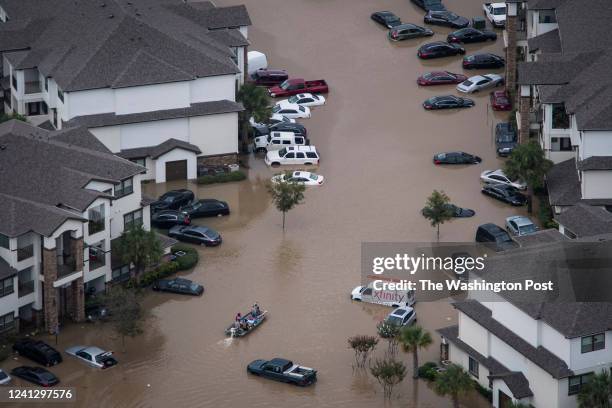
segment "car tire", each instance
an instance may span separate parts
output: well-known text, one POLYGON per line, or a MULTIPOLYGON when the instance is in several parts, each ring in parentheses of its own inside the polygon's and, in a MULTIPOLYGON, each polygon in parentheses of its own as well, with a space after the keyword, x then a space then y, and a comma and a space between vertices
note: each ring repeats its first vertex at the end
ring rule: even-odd
POLYGON ((273 162, 272 164, 271 162, 271 167, 279 167, 280 165, 280 163, 278 162, 273 162))
POLYGON ((307 166, 312 166, 312 164, 313 163, 307 162, 305 163, 303 164, 307 166))

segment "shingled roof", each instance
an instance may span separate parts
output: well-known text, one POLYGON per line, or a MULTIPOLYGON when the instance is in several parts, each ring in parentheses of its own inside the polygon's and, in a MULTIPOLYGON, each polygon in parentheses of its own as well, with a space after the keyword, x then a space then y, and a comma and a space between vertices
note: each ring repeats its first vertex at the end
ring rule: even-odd
POLYGON ((90 181, 95 180, 115 183, 145 171, 144 168, 112 154, 90 133, 84 129, 73 129, 51 132, 17 120, 11 120, 0 125, 0 206, 5 210, 0 213, 0 233, 10 236, 17 236, 32 230, 47 236, 67 219, 83 220, 81 215, 94 200, 99 197, 111 198, 108 194, 84 188, 90 181))
POLYGON ((37 67, 43 75, 53 77, 63 91, 69 91, 104 88, 116 88, 188 80, 203 77, 239 73, 239 69, 233 61, 231 46, 243 46, 249 43, 241 33, 233 28, 251 25, 245 6, 217 7, 211 4, 203 7, 179 0, 106 0, 102 2, 83 0, 0 0, 0 5, 9 15, 9 22, 0 25, 0 51, 19 69, 37 67))
POLYGON ((559 214, 555 216, 555 220, 573 233, 578 237, 612 233, 612 214, 602 207, 592 206, 581 203, 571 207, 559 214))
POLYGON ((197 154, 201 154, 201 150, 196 146, 187 142, 172 138, 158 145, 146 147, 129 149, 123 150, 117 155, 126 159, 135 159, 149 157, 156 159, 162 155, 177 148, 193 152, 197 154))

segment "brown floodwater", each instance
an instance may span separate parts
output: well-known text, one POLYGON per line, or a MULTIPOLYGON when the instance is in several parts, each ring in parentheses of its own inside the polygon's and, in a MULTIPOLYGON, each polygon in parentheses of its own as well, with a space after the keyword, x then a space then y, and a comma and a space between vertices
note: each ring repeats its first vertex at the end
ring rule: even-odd
MULTIPOLYGON (((125 350, 110 328, 102 324, 69 326, 59 335, 59 349, 76 344, 91 344, 116 351, 120 364, 107 372, 87 368, 69 357, 53 370, 66 386, 77 387, 78 407, 276 407, 299 406, 332 407, 451 407, 450 400, 437 396, 426 382, 405 378, 390 403, 384 403, 381 386, 367 373, 353 370, 353 352, 347 348, 347 338, 357 334, 375 334, 375 326, 391 309, 349 301, 349 293, 360 281, 360 244, 365 241, 423 242, 435 239, 435 232, 419 213, 432 189, 444 190, 455 204, 476 210, 476 217, 451 221, 440 228, 442 241, 472 241, 477 226, 488 221, 503 225, 504 218, 519 211, 482 196, 478 176, 485 169, 497 169, 503 164, 495 155, 491 128, 508 113, 492 113, 488 105, 488 91, 474 96, 476 107, 466 110, 435 113, 424 111, 420 103, 431 95, 456 92, 453 86, 418 88, 415 81, 420 73, 438 68, 462 73, 460 57, 423 62, 416 58, 416 48, 430 39, 391 44, 386 38, 386 32, 368 19, 373 10, 394 10, 406 22, 422 23, 422 12, 406 0, 222 0, 217 5, 247 3, 253 23, 250 32, 251 49, 266 52, 271 67, 288 69, 292 76, 327 80, 331 88, 326 106, 315 108, 311 119, 302 120, 323 159, 317 171, 327 177, 324 186, 308 189, 304 203, 288 213, 286 233, 281 230, 281 215, 270 205, 264 183, 274 174, 259 157, 246 157, 249 179, 243 182, 200 187, 190 183, 148 184, 144 190, 152 196, 177 187, 191 187, 200 198, 215 197, 229 202, 233 213, 228 217, 196 221, 221 231, 224 241, 220 247, 200 249, 201 261, 194 271, 184 275, 203 284, 207 290, 200 299, 152 292, 144 301, 150 313, 144 334, 126 341, 125 350), (244 368, 252 359, 282 356, 319 370, 319 382, 311 388, 299 388, 248 376, 244 368), (255 300, 270 313, 268 320, 247 338, 227 340, 222 332, 238 311, 245 312, 255 300), (432 166, 434 152, 463 150, 483 157, 482 165, 448 168, 432 166)), ((421 362, 438 359, 439 339, 434 329, 456 323, 456 314, 447 301, 416 304, 419 323, 432 333, 435 343, 421 353, 421 362)), ((467 17, 482 15, 480 0, 446 0, 448 8, 467 17)), ((504 54, 500 31, 497 43, 467 45, 467 52, 488 51, 504 54)), ((474 392, 461 400, 464 407, 484 408, 490 405, 474 392)), ((450 29, 435 27, 433 40, 443 40, 450 29)), ((2 365, 6 369, 28 362, 18 358, 2 365)), ((399 357, 411 367, 411 356, 401 353, 399 357)), ((375 355, 382 356, 386 347, 381 343, 375 355)))

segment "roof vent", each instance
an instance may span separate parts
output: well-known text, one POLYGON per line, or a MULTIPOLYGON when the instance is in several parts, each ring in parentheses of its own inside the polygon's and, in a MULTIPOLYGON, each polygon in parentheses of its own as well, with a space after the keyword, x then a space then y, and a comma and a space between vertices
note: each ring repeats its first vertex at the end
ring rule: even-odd
POLYGON ((100 6, 101 8, 105 8, 106 7, 106 3, 101 3, 100 6))
POLYGON ((2 151, 6 150, 7 146, 2 144, 0 146, 0 151, 2 151))
POLYGON ((108 17, 109 19, 113 19, 114 17, 113 13, 112 15, 111 13, 108 17))

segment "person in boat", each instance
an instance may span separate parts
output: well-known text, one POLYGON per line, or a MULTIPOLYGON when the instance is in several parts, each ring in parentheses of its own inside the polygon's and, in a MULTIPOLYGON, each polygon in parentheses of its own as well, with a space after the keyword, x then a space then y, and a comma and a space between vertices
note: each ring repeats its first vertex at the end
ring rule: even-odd
POLYGON ((260 314, 260 309, 257 303, 255 303, 252 308, 251 314, 253 318, 257 318, 260 314))

